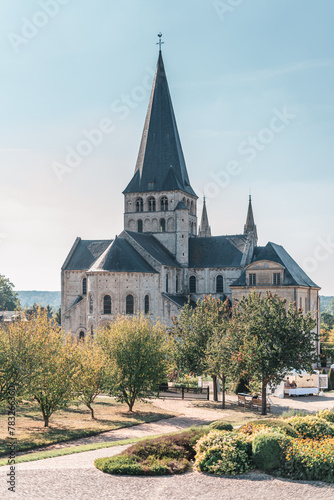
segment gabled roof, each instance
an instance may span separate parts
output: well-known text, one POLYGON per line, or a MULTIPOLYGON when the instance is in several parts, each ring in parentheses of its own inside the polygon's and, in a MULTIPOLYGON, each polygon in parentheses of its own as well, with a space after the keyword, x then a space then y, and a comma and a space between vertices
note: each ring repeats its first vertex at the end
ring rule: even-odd
POLYGON ((247 239, 247 235, 234 235, 230 236, 200 237, 194 237, 189 239, 189 268, 232 267, 239 267, 246 248, 247 239))
MULTIPOLYGON (((291 257, 282 246, 270 242, 264 247, 255 247, 251 264, 260 261, 268 261, 275 262, 285 267, 283 281, 283 285, 292 286, 302 286, 319 288, 307 275, 297 263, 291 257)), ((241 276, 230 286, 246 286, 246 274, 244 271, 241 276)))
POLYGON ((113 240, 82 240, 78 237, 76 241, 76 246, 71 250, 72 254, 69 259, 66 260, 62 269, 65 270, 88 270, 91 266, 102 254, 110 244, 113 240))
POLYGON ((127 272, 150 273, 157 273, 129 243, 126 239, 118 237, 112 242, 104 253, 97 262, 96 261, 89 270, 91 272, 101 271, 118 272, 127 272))
POLYGON ((181 267, 172 254, 152 235, 145 233, 141 233, 130 231, 125 231, 126 235, 127 234, 132 238, 146 251, 157 261, 161 264, 172 267, 181 267))
POLYGON ((181 190, 189 194, 196 196, 190 184, 181 145, 164 67, 162 56, 160 51, 152 90, 135 170, 135 174, 123 193, 135 193, 139 192, 181 190))
POLYGON ((189 302, 191 307, 194 308, 196 307, 196 302, 195 302, 191 300, 189 301, 189 296, 181 295, 176 295, 164 293, 161 294, 179 307, 181 308, 183 307, 189 302))

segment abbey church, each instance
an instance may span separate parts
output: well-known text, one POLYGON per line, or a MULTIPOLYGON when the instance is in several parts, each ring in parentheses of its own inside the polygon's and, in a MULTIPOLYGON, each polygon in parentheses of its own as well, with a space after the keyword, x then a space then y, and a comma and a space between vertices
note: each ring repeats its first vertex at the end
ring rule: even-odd
POLYGON ((270 242, 265 246, 259 246, 251 199, 250 198, 244 228, 237 228, 237 234, 226 236, 212 236, 205 201, 199 226, 197 214, 197 196, 191 186, 183 153, 169 90, 160 46, 159 56, 134 175, 124 190, 124 230, 113 240, 88 240, 76 239, 62 267, 61 290, 62 326, 75 337, 82 338, 122 314, 145 314, 168 325, 188 300, 194 303, 206 294, 234 301, 253 290, 262 291, 271 290, 307 311, 317 312, 319 288, 280 245, 270 242))

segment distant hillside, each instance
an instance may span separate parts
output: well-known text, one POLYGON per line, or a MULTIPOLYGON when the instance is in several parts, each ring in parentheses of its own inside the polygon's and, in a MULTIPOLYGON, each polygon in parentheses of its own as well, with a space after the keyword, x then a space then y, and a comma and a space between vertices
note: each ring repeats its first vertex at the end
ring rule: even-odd
POLYGON ((321 296, 320 294, 320 311, 322 312, 327 310, 330 303, 334 298, 333 296, 321 296))
POLYGON ((17 291, 19 297, 20 303, 23 308, 32 307, 34 303, 44 306, 49 305, 57 310, 60 306, 61 302, 61 291, 38 291, 32 290, 34 291, 17 291))

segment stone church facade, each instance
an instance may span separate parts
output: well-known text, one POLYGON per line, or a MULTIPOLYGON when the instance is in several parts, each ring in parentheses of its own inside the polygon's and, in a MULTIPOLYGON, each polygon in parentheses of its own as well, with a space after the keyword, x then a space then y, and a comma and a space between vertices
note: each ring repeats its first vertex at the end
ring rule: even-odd
POLYGON ((64 263, 61 275, 61 296, 62 326, 78 338, 93 334, 94 330, 123 314, 147 314, 154 320, 160 320, 167 325, 171 325, 171 317, 179 314, 182 307, 190 299, 194 303, 208 293, 221 298, 239 299, 253 290, 262 291, 270 290, 296 303, 306 311, 317 312, 319 287, 313 282, 281 246, 270 242, 263 247, 257 245, 257 232, 250 198, 244 231, 240 234, 212 237, 205 200, 199 228, 197 213, 197 197, 190 184, 168 86, 162 55, 160 51, 136 166, 134 174, 124 192, 124 231, 113 240, 84 240, 77 238, 64 263))

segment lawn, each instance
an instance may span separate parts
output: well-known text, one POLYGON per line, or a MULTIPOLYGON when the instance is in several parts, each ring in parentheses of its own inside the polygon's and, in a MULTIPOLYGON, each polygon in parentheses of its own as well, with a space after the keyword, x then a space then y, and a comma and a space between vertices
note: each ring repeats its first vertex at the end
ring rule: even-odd
POLYGON ((237 405, 237 403, 227 401, 224 409, 221 408, 221 402, 207 401, 194 401, 193 406, 198 408, 210 410, 214 410, 216 414, 216 420, 222 420, 235 426, 241 425, 246 423, 252 420, 264 419, 269 418, 271 419, 280 417, 278 414, 272 413, 268 413, 267 415, 263 416, 260 411, 245 409, 244 407, 237 405))
MULTIPOLYGON (((49 428, 45 428, 42 416, 36 404, 28 401, 22 402, 16 409, 16 425, 17 451, 23 451, 82 437, 90 436, 111 430, 159 420, 173 415, 171 412, 159 409, 148 403, 136 403, 134 411, 129 413, 126 405, 116 402, 113 398, 105 397, 99 397, 94 405, 96 420, 91 419, 90 412, 85 405, 73 405, 68 408, 54 413, 50 418, 49 428)), ((0 413, 0 456, 8 454, 7 443, 7 424, 8 420, 7 410, 2 407, 0 413)))

